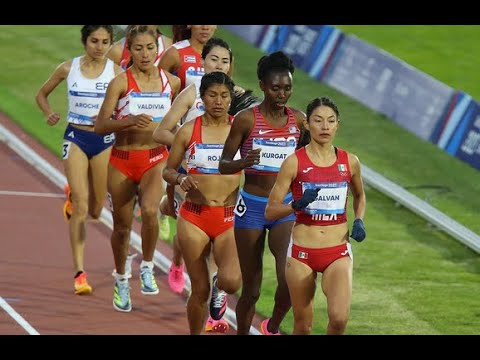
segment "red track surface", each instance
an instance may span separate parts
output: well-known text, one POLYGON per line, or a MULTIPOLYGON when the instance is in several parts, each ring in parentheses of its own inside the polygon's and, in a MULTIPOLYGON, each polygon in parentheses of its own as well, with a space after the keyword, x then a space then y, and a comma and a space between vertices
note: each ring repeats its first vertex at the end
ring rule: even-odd
MULTIPOLYGON (((63 197, 30 196, 8 195, 3 192, 27 192, 62 195, 63 191, 35 170, 19 156, 4 144, 0 142, 0 220, 1 227, 0 256, 0 298, 10 305, 21 321, 8 314, 5 306, 0 306, 0 334, 28 334, 25 324, 41 334, 188 334, 188 325, 186 315, 186 297, 173 294, 168 287, 166 274, 156 271, 160 294, 156 296, 141 295, 138 277, 138 267, 142 257, 138 255, 134 262, 131 295, 133 307, 131 313, 119 313, 112 308, 113 280, 111 273, 114 267, 110 244, 111 230, 101 223, 90 222, 87 227, 87 237, 85 267, 94 290, 92 295, 78 296, 73 293, 73 274, 67 224, 62 215, 63 197)), ((22 140, 52 165, 63 173, 61 161, 24 133, 0 113, 0 123, 22 140)), ((167 257, 171 257, 171 248, 160 240, 157 249, 167 257)), ((229 305, 234 308, 236 298, 230 296, 229 305)), ((256 315, 254 324, 257 328, 261 319, 256 315)))

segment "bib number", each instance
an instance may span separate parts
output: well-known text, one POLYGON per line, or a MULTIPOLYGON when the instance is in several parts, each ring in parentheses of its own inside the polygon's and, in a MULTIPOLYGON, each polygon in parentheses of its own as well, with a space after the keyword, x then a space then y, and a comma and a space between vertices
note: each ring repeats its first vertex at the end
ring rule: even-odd
POLYGON ((68 159, 71 146, 72 143, 70 142, 63 142, 62 149, 62 159, 64 160, 68 159))
POLYGON ((237 216, 242 217, 246 213, 247 209, 247 207, 242 196, 243 195, 239 195, 235 206, 234 212, 237 216))

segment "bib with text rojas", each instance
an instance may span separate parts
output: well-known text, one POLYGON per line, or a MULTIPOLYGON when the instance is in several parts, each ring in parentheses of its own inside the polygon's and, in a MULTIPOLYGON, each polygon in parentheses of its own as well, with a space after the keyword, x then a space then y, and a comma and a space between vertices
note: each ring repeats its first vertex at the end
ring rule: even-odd
MULTIPOLYGON (((187 166, 188 170, 193 169, 201 173, 208 174, 219 174, 219 163, 224 146, 224 144, 206 144, 202 143, 200 144, 195 144, 193 151, 188 151, 186 155, 187 161, 187 166)), ((238 151, 235 156, 234 160, 240 159, 240 154, 238 151)))
POLYGON ((295 140, 280 141, 268 140, 256 138, 253 139, 252 148, 254 150, 259 148, 261 149, 260 156, 260 163, 251 167, 259 170, 277 172, 280 170, 280 167, 283 162, 290 154, 294 153, 296 146, 295 140))
POLYGON ((83 125, 91 125, 93 124, 103 102, 104 101, 105 93, 89 92, 76 91, 70 90, 69 93, 69 109, 73 109, 68 113, 69 122, 72 122, 83 125))
POLYGON ((166 92, 165 93, 159 92, 131 92, 129 95, 129 114, 135 115, 146 114, 152 116, 152 120, 157 122, 161 121, 171 106, 170 93, 166 92))
POLYGON ((343 214, 345 210, 345 206, 347 197, 348 184, 345 180, 341 182, 312 182, 314 183, 306 182, 302 183, 303 193, 307 189, 319 189, 316 200, 310 203, 302 212, 313 215, 316 214, 343 214))

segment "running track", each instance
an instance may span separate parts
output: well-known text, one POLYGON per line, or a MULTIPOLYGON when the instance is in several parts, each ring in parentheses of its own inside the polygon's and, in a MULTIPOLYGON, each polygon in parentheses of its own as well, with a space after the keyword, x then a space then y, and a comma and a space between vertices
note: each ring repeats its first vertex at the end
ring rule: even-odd
MULTIPOLYGON (((43 335, 66 334, 74 335, 79 334, 101 335, 106 334, 168 334, 179 335, 188 334, 188 325, 186 315, 186 295, 174 295, 168 288, 166 273, 156 268, 156 278, 161 292, 155 296, 145 296, 140 293, 138 270, 141 256, 135 257, 131 282, 132 311, 128 313, 116 312, 112 306, 113 284, 111 273, 114 267, 110 244, 111 229, 102 222, 90 222, 87 226, 87 237, 85 265, 94 293, 89 296, 76 296, 73 292, 73 274, 67 226, 61 211, 64 200, 62 189, 55 182, 47 178, 5 144, 0 141, 0 222, 1 226, 0 257, 0 335, 39 334, 43 335)), ((63 173, 61 161, 26 134, 5 116, 0 113, 0 124, 16 136, 56 169, 63 173)), ((157 247, 159 254, 167 259, 171 259, 171 248, 160 240, 157 247)), ((229 307, 234 309, 236 297, 229 297, 229 307)), ((253 324, 257 329, 262 318, 256 315, 253 324)), ((134 232, 139 233, 139 223, 134 226, 134 232)), ((229 310, 229 319, 234 320, 233 311, 229 310)), ((250 332, 259 334, 255 328, 250 332)), ((232 327, 229 334, 235 333, 232 327)))

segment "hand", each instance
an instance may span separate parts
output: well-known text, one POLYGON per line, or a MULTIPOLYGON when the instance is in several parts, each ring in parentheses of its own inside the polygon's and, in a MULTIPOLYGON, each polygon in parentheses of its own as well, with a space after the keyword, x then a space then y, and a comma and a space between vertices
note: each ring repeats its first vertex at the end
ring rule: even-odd
POLYGON ((249 167, 250 167, 253 165, 258 165, 260 162, 260 155, 261 149, 259 148, 255 149, 253 149, 248 151, 246 156, 244 159, 244 168, 249 167))
POLYGON ((179 182, 179 185, 182 190, 186 192, 187 192, 193 189, 197 189, 198 187, 198 181, 195 181, 192 177, 187 175, 187 176, 182 177, 179 182))
POLYGON ((358 218, 354 221, 352 228, 352 231, 350 237, 351 237, 358 242, 362 242, 365 239, 366 235, 365 227, 362 219, 358 218))
POLYGON ((148 115, 144 114, 139 114, 141 115, 135 115, 134 118, 134 124, 135 124, 137 128, 145 128, 149 126, 152 121, 152 117, 148 115))
POLYGON ((51 113, 47 118, 47 124, 51 126, 54 126, 60 119, 60 114, 58 113, 51 113))
POLYGON ((303 210, 305 208, 316 199, 317 195, 320 190, 320 188, 316 188, 318 189, 307 189, 303 194, 302 198, 295 200, 291 203, 292 208, 297 211, 303 210))

